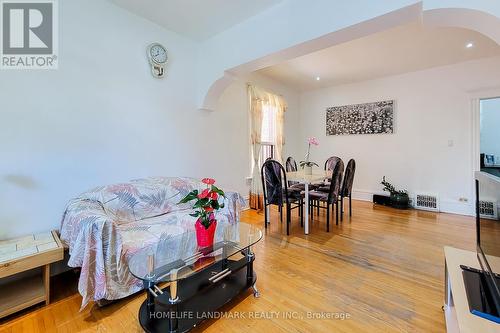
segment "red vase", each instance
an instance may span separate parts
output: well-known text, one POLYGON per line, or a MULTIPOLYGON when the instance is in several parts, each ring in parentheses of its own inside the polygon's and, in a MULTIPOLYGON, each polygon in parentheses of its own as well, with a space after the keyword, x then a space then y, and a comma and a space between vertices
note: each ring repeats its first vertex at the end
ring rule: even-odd
POLYGON ((198 243, 198 247, 207 247, 213 245, 214 236, 217 224, 217 221, 215 220, 211 223, 208 229, 205 228, 201 223, 199 219, 198 219, 195 224, 197 243, 198 243))

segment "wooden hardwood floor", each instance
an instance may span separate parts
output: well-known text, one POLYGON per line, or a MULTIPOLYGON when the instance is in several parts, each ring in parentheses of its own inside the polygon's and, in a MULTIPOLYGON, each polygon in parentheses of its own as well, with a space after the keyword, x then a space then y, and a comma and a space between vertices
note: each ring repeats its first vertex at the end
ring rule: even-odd
MULTIPOLYGON (((310 235, 304 235, 294 211, 290 237, 285 236, 285 224, 280 223, 277 211, 272 212, 271 224, 265 233, 263 240, 255 246, 257 282, 262 297, 255 299, 249 291, 224 308, 227 317, 203 323, 196 331, 217 332, 445 332, 445 327, 442 307, 444 294, 444 244, 473 251, 475 239, 473 218, 448 214, 439 214, 414 210, 402 211, 353 200, 353 216, 345 218, 343 223, 326 232, 325 215, 315 216, 310 235)), ((0 321, 0 332, 141 332, 137 317, 138 308, 144 299, 143 292, 102 308, 94 306, 79 312, 81 298, 76 291, 76 277, 72 273, 53 278, 52 285, 54 303, 48 306, 36 308, 0 321)), ((242 213, 242 220, 263 225, 263 215, 251 210, 242 213)))

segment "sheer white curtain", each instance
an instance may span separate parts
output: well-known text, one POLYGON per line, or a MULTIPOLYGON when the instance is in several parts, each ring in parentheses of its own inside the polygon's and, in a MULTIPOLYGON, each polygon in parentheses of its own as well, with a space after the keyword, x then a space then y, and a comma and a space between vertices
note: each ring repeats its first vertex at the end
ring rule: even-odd
POLYGON ((249 106, 250 116, 250 137, 252 160, 252 179, 250 191, 250 207, 256 209, 262 209, 262 188, 260 173, 259 157, 261 152, 262 143, 264 142, 273 144, 275 148, 275 154, 274 158, 282 163, 282 154, 284 142, 283 133, 284 112, 286 111, 286 103, 282 97, 265 91, 253 85, 248 85, 249 106))

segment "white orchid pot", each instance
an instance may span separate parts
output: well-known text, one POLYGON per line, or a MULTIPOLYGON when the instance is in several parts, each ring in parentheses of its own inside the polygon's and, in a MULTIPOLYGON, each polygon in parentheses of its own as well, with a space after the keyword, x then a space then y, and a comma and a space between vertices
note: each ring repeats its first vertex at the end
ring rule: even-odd
POLYGON ((304 166, 304 174, 307 175, 312 175, 312 166, 304 166))

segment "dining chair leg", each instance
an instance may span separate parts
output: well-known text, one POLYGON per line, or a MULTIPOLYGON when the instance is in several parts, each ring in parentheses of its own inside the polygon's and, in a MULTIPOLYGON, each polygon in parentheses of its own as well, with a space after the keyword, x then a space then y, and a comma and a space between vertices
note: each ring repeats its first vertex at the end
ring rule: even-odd
POLYGON ((289 231, 291 216, 290 217, 291 213, 291 210, 289 205, 287 205, 286 212, 286 224, 287 236, 289 235, 289 231))
POLYGON ((300 219, 301 225, 302 227, 303 220, 302 218, 303 214, 303 210, 302 212, 303 207, 302 204, 303 206, 303 201, 301 198, 299 201, 298 214, 300 219))
POLYGON ((349 194, 349 216, 352 216, 352 194, 349 194))
POLYGON ((317 200, 317 214, 318 218, 320 214, 320 202, 321 201, 317 200))
POLYGON ((283 209, 282 205, 277 206, 279 207, 280 217, 280 221, 282 224, 283 220, 283 209))
POLYGON ((340 196, 340 220, 343 221, 343 214, 344 210, 343 206, 344 200, 343 201, 344 197, 342 196, 340 196))
POLYGON ((326 208, 327 215, 326 222, 327 228, 327 232, 329 232, 329 228, 330 216, 330 204, 327 203, 327 210, 326 208))
POLYGON ((309 204, 309 214, 312 221, 314 216, 312 207, 313 200, 309 199, 308 206, 309 204))
POLYGON ((267 225, 268 217, 267 210, 268 212, 267 206, 268 205, 264 204, 264 213, 265 217, 264 221, 265 227, 267 230, 267 225))
POLYGON ((338 225, 339 219, 339 206, 337 202, 336 204, 336 225, 338 225))
POLYGON ((301 206, 305 203, 301 200, 300 201, 300 205, 299 209, 300 215, 300 226, 303 227, 304 227, 304 206, 301 206))

